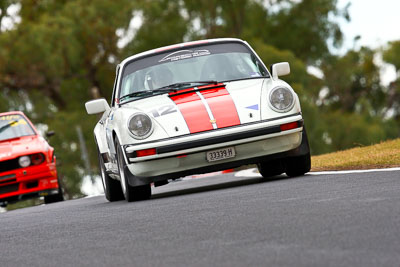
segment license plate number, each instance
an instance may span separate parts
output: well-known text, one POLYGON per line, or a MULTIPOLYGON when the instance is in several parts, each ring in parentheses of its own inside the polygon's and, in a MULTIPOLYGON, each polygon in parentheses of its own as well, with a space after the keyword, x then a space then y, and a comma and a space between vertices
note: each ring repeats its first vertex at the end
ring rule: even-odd
POLYGON ((211 162, 235 157, 236 155, 234 148, 235 147, 227 147, 229 148, 225 148, 211 151, 206 152, 206 157, 208 162, 211 162))

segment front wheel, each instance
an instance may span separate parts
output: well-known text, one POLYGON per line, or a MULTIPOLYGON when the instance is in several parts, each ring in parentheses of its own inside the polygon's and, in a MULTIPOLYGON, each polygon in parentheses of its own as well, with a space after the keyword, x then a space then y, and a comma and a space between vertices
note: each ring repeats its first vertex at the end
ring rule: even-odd
POLYGON ((117 160, 118 166, 121 182, 121 188, 126 200, 129 202, 141 200, 146 200, 150 198, 151 196, 151 186, 150 184, 139 186, 130 186, 128 180, 127 174, 125 170, 126 163, 123 154, 122 149, 117 139, 116 138, 115 145, 116 143, 117 156, 117 160))
POLYGON ((59 190, 57 194, 49 195, 44 197, 44 203, 47 204, 55 203, 57 202, 64 201, 63 191, 61 185, 60 181, 58 181, 59 186, 59 190))
POLYGON ((104 162, 104 160, 101 154, 98 149, 98 157, 99 163, 100 173, 102 180, 103 187, 106 199, 111 202, 122 200, 124 199, 124 195, 123 195, 119 181, 112 178, 107 174, 104 162))
POLYGON ((286 161, 286 174, 290 177, 294 177, 303 175, 311 170, 311 161, 310 152, 305 155, 288 158, 286 161))
POLYGON ((278 159, 277 160, 273 160, 269 161, 261 162, 257 164, 258 169, 261 175, 265 178, 269 178, 282 174, 285 170, 282 160, 278 159))

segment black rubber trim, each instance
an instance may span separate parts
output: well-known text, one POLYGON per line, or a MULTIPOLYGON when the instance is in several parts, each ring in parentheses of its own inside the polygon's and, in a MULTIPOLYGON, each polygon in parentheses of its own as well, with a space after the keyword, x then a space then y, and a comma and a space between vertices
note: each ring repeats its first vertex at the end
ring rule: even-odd
MULTIPOLYGON (((255 137, 265 135, 281 132, 280 125, 275 125, 277 126, 272 126, 254 130, 238 133, 231 134, 222 136, 212 137, 200 140, 184 142, 176 144, 169 145, 156 148, 156 154, 160 155, 166 153, 188 149, 227 142, 255 137)), ((127 158, 136 158, 136 151, 131 153, 127 153, 127 158)), ((303 125, 303 120, 299 120, 297 128, 302 127, 303 125)))
MULTIPOLYGON (((199 92, 208 90, 217 89, 221 88, 222 89, 226 88, 225 84, 218 84, 220 85, 216 85, 205 88, 197 88, 200 86, 204 86, 204 85, 192 86, 188 87, 183 89, 177 90, 177 92, 172 94, 173 95, 168 95, 170 98, 173 97, 186 94, 193 92, 199 92), (185 91, 182 90, 188 90, 186 89, 193 89, 191 90, 185 91), (180 92, 180 90, 184 91, 183 92, 180 92)), ((208 85, 206 84, 205 84, 206 87, 208 85)))
POLYGON ((109 156, 108 153, 101 153, 101 157, 103 158, 104 163, 106 163, 110 162, 109 156))
MULTIPOLYGON (((187 142, 176 144, 164 146, 156 148, 157 154, 162 154, 182 150, 211 145, 227 142, 244 139, 281 132, 280 126, 278 125, 259 129, 238 133, 231 134, 222 136, 212 137, 200 140, 187 142)), ((303 121, 297 121, 299 127, 303 126, 303 121)))
POLYGON ((262 135, 272 134, 273 133, 277 133, 281 131, 279 125, 250 131, 249 131, 221 136, 207 138, 205 139, 187 142, 176 144, 169 145, 156 148, 157 154, 169 153, 170 152, 188 149, 204 146, 227 142, 254 137, 262 135))

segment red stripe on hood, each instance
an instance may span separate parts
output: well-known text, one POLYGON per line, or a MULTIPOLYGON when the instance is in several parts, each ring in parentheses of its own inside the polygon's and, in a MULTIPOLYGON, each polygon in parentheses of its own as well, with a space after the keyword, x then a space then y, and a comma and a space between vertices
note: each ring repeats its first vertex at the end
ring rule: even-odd
MULTIPOLYGON (((229 93, 224 86, 223 87, 208 89, 210 90, 202 90, 200 91, 206 100, 216 121, 217 127, 222 128, 231 126, 240 125, 240 120, 237 111, 236 107, 229 93)), ((199 87, 200 90, 205 87, 199 87)))
MULTIPOLYGON (((217 128, 222 128, 231 126, 240 125, 240 120, 234 103, 229 93, 226 89, 224 84, 221 83, 216 85, 207 85, 198 87, 198 92, 200 92, 206 101, 216 122, 217 128)), ((188 126, 190 133, 202 132, 203 131, 212 130, 213 128, 209 115, 203 103, 198 95, 194 92, 195 88, 186 88, 188 89, 181 90, 175 93, 170 93, 170 98, 173 100, 180 110, 188 126)))
MULTIPOLYGON (((175 103, 177 105, 185 120, 189 129, 190 133, 193 133, 205 131, 213 129, 209 116, 206 109, 199 96, 194 92, 189 92, 182 94, 181 93, 185 91, 180 91, 178 95, 171 93, 170 97, 175 103)), ((186 90, 186 91, 193 90, 193 88, 191 88, 186 90)))

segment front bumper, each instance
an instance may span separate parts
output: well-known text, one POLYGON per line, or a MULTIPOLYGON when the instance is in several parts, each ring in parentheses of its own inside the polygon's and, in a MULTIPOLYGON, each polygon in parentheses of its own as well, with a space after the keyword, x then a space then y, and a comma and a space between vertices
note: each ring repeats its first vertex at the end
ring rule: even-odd
MULTIPOLYGON (((173 179, 192 174, 202 173, 236 167, 247 164, 257 163, 266 160, 274 155, 277 156, 286 157, 299 154, 294 151, 302 145, 303 122, 300 114, 283 118, 240 127, 234 127, 216 132, 199 134, 182 137, 177 140, 168 140, 138 145, 134 146, 132 145, 124 146, 125 155, 125 159, 127 163, 126 172, 130 185, 135 186, 168 179, 173 179), (209 163, 206 159, 206 152, 212 150, 227 147, 234 147, 236 153, 236 157, 209 163), (140 157, 135 157, 135 150, 155 148, 157 153, 155 155, 140 157), (293 129, 282 131, 279 125, 295 122, 299 125, 293 129)), ((308 143, 306 151, 299 151, 304 154, 308 153, 308 143)))
POLYGON ((44 196, 58 193, 59 187, 55 165, 55 163, 44 163, 37 166, 31 166, 26 168, 22 168, 1 173, 0 174, 0 202, 12 202, 33 197, 44 196))

